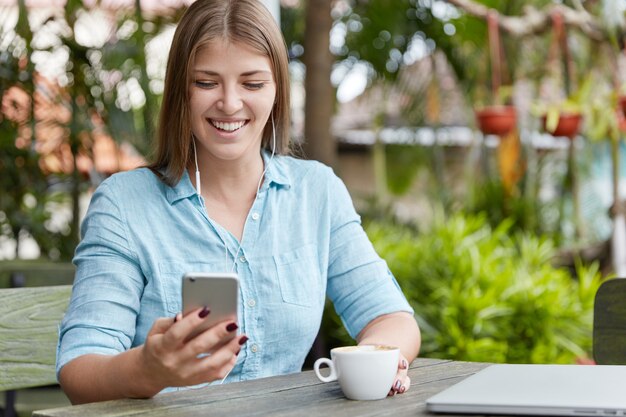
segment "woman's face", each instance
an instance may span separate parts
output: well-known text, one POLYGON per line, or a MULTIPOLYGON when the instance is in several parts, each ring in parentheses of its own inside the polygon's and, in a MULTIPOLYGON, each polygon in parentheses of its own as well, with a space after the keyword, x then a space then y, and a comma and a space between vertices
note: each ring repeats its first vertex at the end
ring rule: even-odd
POLYGON ((192 132, 198 141, 199 157, 207 157, 224 161, 248 161, 252 158, 259 157, 263 130, 270 115, 276 95, 276 87, 269 58, 244 44, 225 40, 217 39, 199 49, 191 69, 190 104, 192 132))

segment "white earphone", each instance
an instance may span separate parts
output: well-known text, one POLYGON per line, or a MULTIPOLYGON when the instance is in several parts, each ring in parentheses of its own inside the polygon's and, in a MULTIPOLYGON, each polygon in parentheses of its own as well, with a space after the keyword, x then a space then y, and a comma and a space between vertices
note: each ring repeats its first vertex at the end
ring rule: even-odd
POLYGON ((199 195, 201 195, 201 189, 200 174, 197 157, 197 152, 195 140, 195 138, 192 134, 192 142, 194 150, 195 168, 196 166, 195 177, 195 181, 197 193, 199 195))
MULTIPOLYGON (((254 201, 257 199, 265 173, 275 154, 276 144, 276 138, 273 110, 270 115, 272 126, 272 152, 269 160, 267 164, 265 164, 263 171, 259 179, 254 201)), ((195 142, 195 138, 192 134, 192 140, 194 151, 196 187, 197 195, 201 197, 201 185, 200 174, 197 156, 197 150, 195 142)), ((229 272, 233 272, 235 268, 237 258, 243 243, 243 236, 233 257, 233 263, 229 272)), ((226 264, 228 261, 228 247, 226 241, 223 236, 219 235, 222 240, 225 248, 225 256, 226 264)))

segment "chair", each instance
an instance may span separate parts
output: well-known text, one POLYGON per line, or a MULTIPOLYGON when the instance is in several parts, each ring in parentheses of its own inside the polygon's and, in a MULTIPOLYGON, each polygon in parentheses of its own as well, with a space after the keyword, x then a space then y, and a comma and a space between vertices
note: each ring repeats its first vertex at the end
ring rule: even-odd
POLYGON ((42 387, 56 384, 55 366, 58 335, 58 327, 69 302, 71 291, 71 285, 12 288, 0 288, 0 391, 7 391, 7 399, 4 413, 4 417, 15 415, 14 403, 15 397, 14 390, 33 387, 42 387))
POLYGON ((31 287, 72 284, 75 272, 75 266, 70 262, 63 262, 39 260, 2 260, 0 263, 0 288, 31 287))
POLYGON ((593 353, 595 362, 600 365, 618 364, 626 365, 626 279, 612 279, 606 281, 601 284, 596 294, 594 304, 593 335, 593 353))

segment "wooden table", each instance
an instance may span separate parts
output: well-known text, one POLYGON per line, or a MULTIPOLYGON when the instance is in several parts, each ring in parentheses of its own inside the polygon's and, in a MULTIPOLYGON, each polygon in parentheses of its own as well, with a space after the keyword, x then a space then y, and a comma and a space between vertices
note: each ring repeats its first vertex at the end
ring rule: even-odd
POLYGON ((411 364, 409 372, 412 382, 410 390, 403 394, 376 401, 352 401, 344 397, 337 382, 321 383, 312 371, 306 371, 301 373, 163 394, 147 400, 119 400, 38 411, 34 412, 33 417, 56 416, 104 416, 174 416, 178 417, 193 416, 306 416, 315 415, 328 417, 341 416, 426 416, 425 400, 436 393, 487 366, 489 364, 429 359, 417 359, 411 364))

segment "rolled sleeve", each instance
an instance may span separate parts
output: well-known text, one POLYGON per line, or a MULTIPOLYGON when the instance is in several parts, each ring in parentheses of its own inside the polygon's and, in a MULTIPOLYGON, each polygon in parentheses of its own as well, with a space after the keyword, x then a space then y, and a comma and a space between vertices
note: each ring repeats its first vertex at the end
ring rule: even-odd
POLYGON ((367 324, 378 316, 403 311, 413 314, 413 310, 407 301, 394 277, 389 270, 385 261, 378 256, 361 225, 360 218, 354 209, 352 202, 343 182, 336 178, 331 189, 333 211, 333 223, 331 231, 329 254, 329 269, 327 293, 351 337, 355 338, 367 324))
POLYGON ((144 280, 131 244, 128 238, 122 213, 116 204, 115 195, 105 182, 98 189, 94 195, 82 227, 82 240, 77 248, 74 260, 77 270, 70 303, 60 327, 56 369, 58 374, 63 366, 79 356, 92 353, 105 354, 115 354, 130 348, 135 335, 136 321, 139 312, 141 296, 144 286, 144 280))

